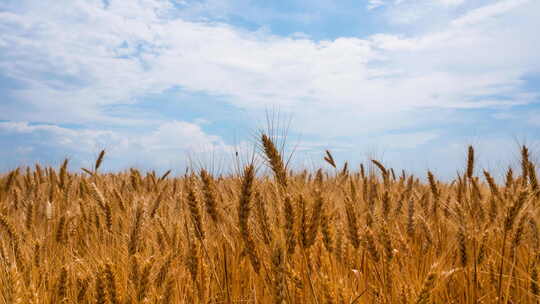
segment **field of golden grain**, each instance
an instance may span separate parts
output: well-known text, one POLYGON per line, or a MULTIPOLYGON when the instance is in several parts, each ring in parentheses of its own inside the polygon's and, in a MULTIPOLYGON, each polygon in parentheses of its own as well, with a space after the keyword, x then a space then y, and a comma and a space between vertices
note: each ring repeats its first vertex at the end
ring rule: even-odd
POLYGON ((534 165, 529 159, 527 147, 522 147, 521 170, 509 170, 500 184, 487 172, 475 167, 474 150, 470 146, 464 172, 450 183, 438 181, 436 171, 417 177, 393 170, 374 160, 368 169, 337 168, 330 152, 325 156, 326 170, 291 173, 271 138, 263 134, 260 139, 261 154, 266 162, 260 166, 247 165, 237 175, 215 176, 203 169, 195 169, 181 177, 161 176, 132 169, 121 173, 99 173, 103 152, 94 166, 79 173, 69 170, 67 161, 58 169, 40 167, 20 168, 0 176, 0 303, 9 303, 388 303, 538 303, 539 221, 539 189, 534 165), (261 174, 265 165, 273 175, 261 174))

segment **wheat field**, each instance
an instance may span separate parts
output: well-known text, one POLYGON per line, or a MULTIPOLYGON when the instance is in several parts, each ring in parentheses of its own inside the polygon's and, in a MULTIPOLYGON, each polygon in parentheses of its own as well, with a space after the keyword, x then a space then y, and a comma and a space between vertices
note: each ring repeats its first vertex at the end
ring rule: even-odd
POLYGON ((271 137, 263 134, 258 140, 265 163, 244 165, 239 174, 216 176, 204 169, 194 169, 180 177, 172 177, 168 172, 161 176, 132 169, 119 173, 100 173, 104 150, 91 169, 69 171, 67 159, 59 169, 36 167, 20 168, 0 176, 0 303, 13 303, 348 303, 538 303, 540 290, 538 284, 539 245, 539 190, 535 167, 525 146, 521 150, 521 168, 515 172, 509 169, 503 181, 497 183, 490 173, 475 167, 474 149, 469 147, 464 171, 452 182, 438 181, 436 171, 417 177, 388 168, 376 160, 355 170, 337 165, 327 150, 325 168, 313 172, 289 170, 271 137))

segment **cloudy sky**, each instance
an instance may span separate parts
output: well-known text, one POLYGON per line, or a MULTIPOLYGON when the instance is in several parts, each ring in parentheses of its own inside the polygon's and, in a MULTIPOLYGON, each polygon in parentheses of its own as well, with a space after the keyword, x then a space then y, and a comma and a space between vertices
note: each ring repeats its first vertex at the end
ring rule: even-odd
POLYGON ((296 149, 293 161, 299 166, 321 166, 324 149, 331 149, 339 163, 348 160, 355 165, 369 157, 376 157, 389 164, 417 172, 433 169, 445 176, 450 176, 463 166, 467 144, 474 144, 482 168, 502 169, 516 156, 518 143, 526 143, 535 151, 540 150, 540 1, 536 0, 206 0, 74 0, 65 1, 1 0, 0 8, 0 170, 37 162, 56 165, 66 157, 70 158, 73 168, 88 165, 102 148, 108 151, 105 167, 111 171, 130 167, 183 170, 189 157, 199 159, 226 159, 236 147, 252 143, 257 130, 265 125, 265 113, 280 113, 283 124, 291 120, 287 143, 296 149))

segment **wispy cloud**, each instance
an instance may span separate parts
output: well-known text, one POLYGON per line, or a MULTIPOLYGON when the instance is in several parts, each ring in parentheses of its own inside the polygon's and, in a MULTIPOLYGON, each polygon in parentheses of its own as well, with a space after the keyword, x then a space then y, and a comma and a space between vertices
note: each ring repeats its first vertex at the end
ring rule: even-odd
POLYGON ((369 0, 368 2, 367 9, 370 10, 375 9, 384 5, 386 3, 382 0, 369 0))
POLYGON ((533 2, 530 0, 503 0, 471 10, 462 16, 452 21, 452 25, 464 26, 468 25, 468 26, 480 23, 485 21, 489 18, 494 18, 502 15, 514 9, 521 7, 526 4, 533 2))

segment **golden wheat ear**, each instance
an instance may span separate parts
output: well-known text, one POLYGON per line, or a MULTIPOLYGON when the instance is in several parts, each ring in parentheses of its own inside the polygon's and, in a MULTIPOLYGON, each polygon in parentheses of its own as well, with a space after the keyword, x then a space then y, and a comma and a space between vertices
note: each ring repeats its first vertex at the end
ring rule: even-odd
POLYGON ((467 178, 471 179, 474 173, 474 166, 475 160, 474 151, 475 153, 473 146, 468 146, 467 162, 466 175, 467 178))
POLYGON ((325 151, 326 155, 323 159, 333 167, 336 168, 336 164, 332 155, 329 150, 327 150, 325 151))
POLYGON ((80 169, 91 176, 95 175, 93 174, 95 173, 85 168, 82 168, 80 169))
POLYGON ((287 170, 283 161, 283 159, 274 142, 270 137, 265 134, 261 134, 261 142, 263 147, 267 162, 272 170, 278 183, 283 189, 287 189, 287 170))
POLYGON ((96 160, 94 167, 94 172, 97 172, 101 165, 103 161, 105 154, 105 150, 102 150, 99 154, 96 160))

